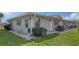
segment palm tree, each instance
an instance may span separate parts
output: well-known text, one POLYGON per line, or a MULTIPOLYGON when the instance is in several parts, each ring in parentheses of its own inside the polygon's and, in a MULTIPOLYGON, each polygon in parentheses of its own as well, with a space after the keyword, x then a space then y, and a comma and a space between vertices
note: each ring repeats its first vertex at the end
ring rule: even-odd
POLYGON ((1 24, 1 20, 4 16, 3 13, 0 13, 0 22, 1 24))

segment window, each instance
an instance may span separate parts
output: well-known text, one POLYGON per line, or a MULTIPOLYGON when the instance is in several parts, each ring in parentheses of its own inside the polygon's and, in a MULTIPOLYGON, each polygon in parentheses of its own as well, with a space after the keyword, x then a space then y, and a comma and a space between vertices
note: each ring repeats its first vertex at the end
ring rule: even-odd
POLYGON ((40 27, 40 23, 37 23, 36 21, 35 26, 36 27, 40 27))
POLYGON ((28 27, 28 23, 25 23, 25 27, 28 27))
POLYGON ((25 27, 28 27, 28 20, 29 19, 25 20, 25 27))
POLYGON ((27 20, 24 21, 27 22, 28 22, 28 18, 27 20))
POLYGON ((51 21, 51 19, 48 20, 51 21))
POLYGON ((21 20, 17 20, 17 25, 21 25, 21 20))
POLYGON ((29 18, 30 20, 32 19, 30 18, 29 18))
POLYGON ((40 19, 36 20, 38 21, 35 21, 35 27, 40 27, 40 19))
POLYGON ((38 19, 38 22, 40 22, 40 19, 38 19))

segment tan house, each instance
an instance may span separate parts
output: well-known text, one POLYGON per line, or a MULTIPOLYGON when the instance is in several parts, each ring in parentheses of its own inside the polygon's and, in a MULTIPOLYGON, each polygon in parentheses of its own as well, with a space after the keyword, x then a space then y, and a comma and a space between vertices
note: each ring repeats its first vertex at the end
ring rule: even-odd
POLYGON ((12 18, 13 19, 9 19, 9 23, 11 24, 12 28, 12 30, 18 33, 24 34, 28 35, 27 34, 32 34, 32 28, 35 27, 42 27, 48 30, 48 34, 49 33, 57 31, 55 29, 57 25, 63 25, 62 21, 62 17, 58 16, 59 15, 48 16, 42 15, 31 13, 25 13, 24 15, 12 18), (29 32, 28 30, 30 29, 30 33, 29 32))

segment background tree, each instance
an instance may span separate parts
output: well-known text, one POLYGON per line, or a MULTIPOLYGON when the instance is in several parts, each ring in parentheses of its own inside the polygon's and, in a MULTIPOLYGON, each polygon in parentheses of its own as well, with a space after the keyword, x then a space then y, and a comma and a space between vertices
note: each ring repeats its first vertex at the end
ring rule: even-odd
POLYGON ((1 20, 4 16, 3 13, 0 13, 0 22, 1 24, 1 20))

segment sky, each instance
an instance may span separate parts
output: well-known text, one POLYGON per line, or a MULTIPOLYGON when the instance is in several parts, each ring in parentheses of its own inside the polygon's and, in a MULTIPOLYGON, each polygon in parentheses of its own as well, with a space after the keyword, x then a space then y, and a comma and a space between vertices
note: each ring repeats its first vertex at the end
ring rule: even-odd
MULTIPOLYGON (((63 16, 65 20, 79 20, 79 13, 75 12, 36 12, 34 13, 45 15, 59 15, 63 16)), ((3 12, 4 16, 2 19, 2 23, 7 22, 7 20, 16 16, 18 16, 22 14, 24 14, 24 12, 3 12)))

